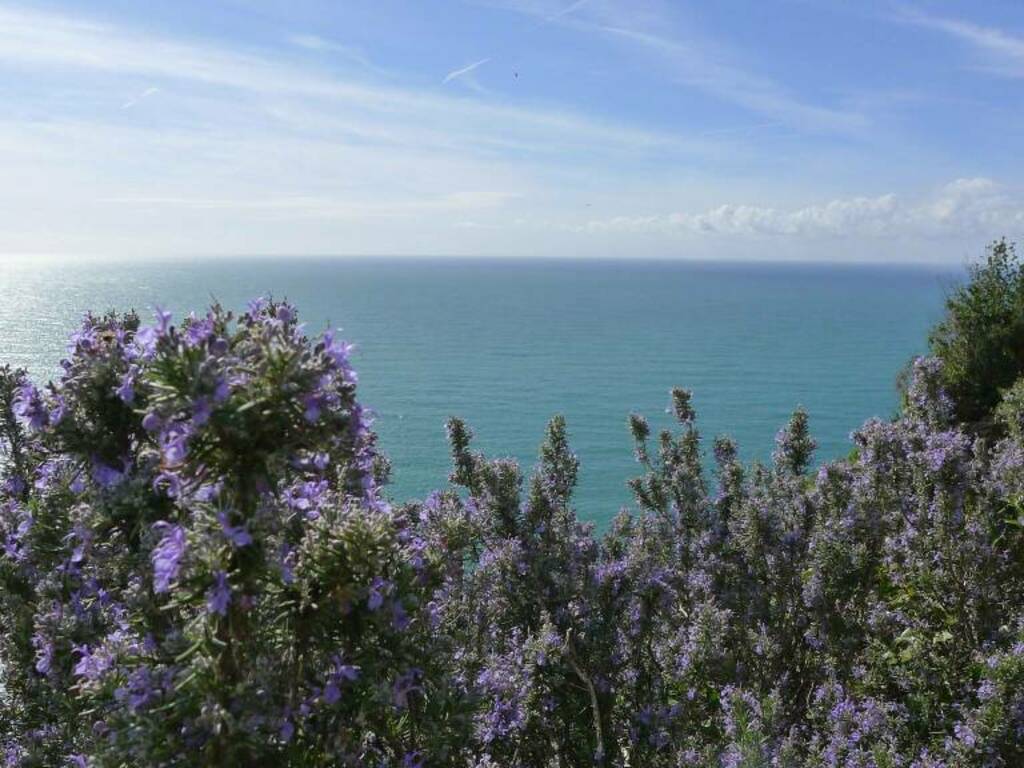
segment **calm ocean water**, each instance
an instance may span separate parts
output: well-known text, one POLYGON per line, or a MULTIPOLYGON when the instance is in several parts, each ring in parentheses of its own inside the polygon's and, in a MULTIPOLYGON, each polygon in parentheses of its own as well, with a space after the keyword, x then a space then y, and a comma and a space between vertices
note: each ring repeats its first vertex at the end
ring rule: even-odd
POLYGON ((544 425, 551 414, 564 413, 582 466, 577 505, 580 516, 604 524, 629 498, 624 482, 636 473, 625 419, 631 410, 646 414, 654 427, 665 425, 669 387, 691 387, 707 449, 714 434, 728 433, 738 440, 745 458, 768 458, 774 434, 798 403, 808 408, 821 460, 847 453, 849 433, 869 416, 890 416, 896 404, 894 376, 908 357, 923 350, 927 328, 940 316, 943 297, 960 272, 933 268, 640 262, 409 260, 239 259, 233 260, 123 263, 0 262, 0 360, 25 367, 40 381, 55 375, 67 336, 87 309, 148 309, 159 303, 180 315, 204 308, 214 296, 228 307, 241 308, 250 297, 269 294, 294 301, 312 331, 332 324, 344 328, 343 337, 358 344, 361 400, 377 410, 380 437, 395 466, 393 496, 404 499, 443 485, 449 468, 443 423, 450 414, 465 416, 476 432, 478 448, 532 465, 544 425))

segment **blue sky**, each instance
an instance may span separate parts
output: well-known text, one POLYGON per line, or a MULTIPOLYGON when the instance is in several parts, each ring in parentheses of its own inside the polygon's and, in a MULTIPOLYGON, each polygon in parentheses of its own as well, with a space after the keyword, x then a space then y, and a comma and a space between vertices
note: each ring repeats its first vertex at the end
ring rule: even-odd
POLYGON ((418 0, 234 0, 7 4, 0 4, 0 254, 380 254, 963 261, 996 236, 1018 237, 1024 229, 1024 4, 1017 0, 909 3, 830 0, 418 0))

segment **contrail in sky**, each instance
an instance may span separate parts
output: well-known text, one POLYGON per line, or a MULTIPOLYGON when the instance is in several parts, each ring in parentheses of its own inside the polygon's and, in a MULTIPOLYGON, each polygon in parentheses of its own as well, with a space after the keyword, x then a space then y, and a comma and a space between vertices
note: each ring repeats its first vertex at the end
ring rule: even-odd
POLYGON ((485 58, 461 68, 448 73, 443 80, 443 83, 447 83, 465 75, 473 71, 482 65, 490 61, 490 58, 485 58))

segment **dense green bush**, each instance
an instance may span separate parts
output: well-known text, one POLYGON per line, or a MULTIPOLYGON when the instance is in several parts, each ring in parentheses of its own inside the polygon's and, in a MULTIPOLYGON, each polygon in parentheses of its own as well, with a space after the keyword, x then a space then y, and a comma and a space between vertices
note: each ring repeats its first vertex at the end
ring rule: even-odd
POLYGON ((970 268, 970 279, 952 292, 946 301, 946 316, 932 331, 929 338, 930 354, 942 361, 944 386, 955 403, 958 420, 986 431, 993 426, 991 416, 1005 389, 1013 385, 1024 372, 1024 270, 1013 244, 1001 239, 989 246, 986 259, 970 268))

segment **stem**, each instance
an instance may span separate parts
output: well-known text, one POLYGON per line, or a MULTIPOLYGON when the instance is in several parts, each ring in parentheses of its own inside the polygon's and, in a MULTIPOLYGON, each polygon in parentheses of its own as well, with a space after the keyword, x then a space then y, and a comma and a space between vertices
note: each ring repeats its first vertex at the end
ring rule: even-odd
POLYGON ((603 757, 608 756, 602 724, 602 716, 599 701, 596 690, 590 678, 580 666, 577 660, 570 633, 566 642, 568 653, 568 661, 573 670, 587 689, 589 695, 591 707, 596 740, 603 757))

